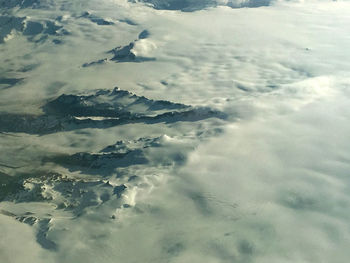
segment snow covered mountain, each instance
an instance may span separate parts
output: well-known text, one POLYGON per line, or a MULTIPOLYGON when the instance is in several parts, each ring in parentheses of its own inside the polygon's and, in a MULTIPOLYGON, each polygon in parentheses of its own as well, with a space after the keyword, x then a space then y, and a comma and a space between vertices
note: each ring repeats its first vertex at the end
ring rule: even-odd
POLYGON ((0 262, 70 263, 75 262, 210 262, 325 262, 344 263, 349 258, 350 232, 350 202, 348 173, 350 155, 348 138, 349 127, 350 40, 348 36, 350 3, 346 1, 216 0, 0 0, 0 190, 0 262))

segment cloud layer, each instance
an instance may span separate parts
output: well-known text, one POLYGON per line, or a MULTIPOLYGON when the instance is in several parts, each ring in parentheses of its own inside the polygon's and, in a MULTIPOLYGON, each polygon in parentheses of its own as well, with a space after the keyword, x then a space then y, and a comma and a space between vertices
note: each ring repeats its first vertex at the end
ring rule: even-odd
POLYGON ((137 1, 118 0, 58 1, 1 1, 0 30, 0 56, 4 63, 0 65, 0 144, 3 153, 0 157, 0 218, 4 238, 0 238, 0 261, 9 262, 67 262, 216 262, 345 262, 349 257, 349 166, 349 85, 350 55, 347 51, 350 5, 345 1, 137 1))

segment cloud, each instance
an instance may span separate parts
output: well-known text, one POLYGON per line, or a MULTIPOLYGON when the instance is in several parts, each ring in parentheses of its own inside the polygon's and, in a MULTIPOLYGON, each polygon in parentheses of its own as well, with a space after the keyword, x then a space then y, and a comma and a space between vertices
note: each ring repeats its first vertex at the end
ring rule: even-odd
POLYGON ((0 139, 3 154, 0 158, 1 189, 5 189, 0 206, 0 220, 5 230, 0 249, 0 261, 17 263, 29 258, 57 262, 113 262, 117 260, 125 262, 328 262, 342 263, 348 260, 350 203, 348 178, 349 142, 349 60, 348 15, 350 7, 346 1, 147 1, 132 3, 125 0, 57 2, 50 8, 11 9, 16 3, 6 7, 7 14, 2 14, 1 35, 6 42, 0 44, 0 56, 4 62, 0 69, 0 108, 2 121, 14 125, 13 129, 1 128, 0 139), (42 33, 55 29, 54 24, 71 33, 58 38, 55 33, 42 33), (39 132, 61 118, 67 121, 50 132, 39 132), (49 40, 62 40, 58 46, 51 41, 35 41, 45 34, 49 40), (117 84, 122 90, 112 90, 117 84), (17 247, 22 241, 27 246, 17 247))

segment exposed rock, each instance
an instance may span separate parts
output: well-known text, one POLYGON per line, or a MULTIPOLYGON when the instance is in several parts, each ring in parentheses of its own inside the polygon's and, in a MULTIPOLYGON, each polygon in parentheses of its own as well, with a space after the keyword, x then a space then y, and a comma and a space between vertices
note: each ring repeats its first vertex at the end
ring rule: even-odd
POLYGON ((45 41, 50 35, 61 36, 69 34, 69 32, 63 28, 63 26, 56 23, 56 21, 52 21, 48 20, 44 21, 29 20, 28 18, 24 17, 19 17, 4 15, 6 16, 0 16, 0 43, 4 43, 5 41, 10 39, 17 34, 22 34, 27 37, 29 41, 37 42, 37 43, 45 41))
POLYGON ((138 39, 145 39, 149 37, 150 36, 150 32, 148 30, 144 30, 138 35, 138 39))
POLYGON ((197 121, 209 118, 227 118, 224 113, 205 107, 191 107, 186 105, 160 100, 154 100, 148 99, 142 96, 138 96, 127 91, 116 88, 113 90, 100 90, 91 95, 62 95, 56 99, 49 102, 43 107, 45 114, 37 116, 22 114, 18 114, 0 113, 0 132, 21 132, 35 134, 40 134, 51 133, 59 131, 80 129, 83 128, 104 128, 131 123, 143 123, 150 124, 162 122, 166 123, 170 123, 182 121, 197 121))
POLYGON ((81 66, 84 67, 89 67, 91 66, 104 64, 108 61, 107 58, 103 58, 105 59, 101 59, 97 61, 94 61, 89 63, 85 63, 81 66))
POLYGON ((97 24, 98 25, 113 25, 114 23, 115 22, 105 20, 105 19, 99 17, 88 12, 84 12, 81 17, 89 19, 90 21, 97 24))
MULTIPOLYGON (((10 37, 10 36, 14 31, 21 32, 24 30, 24 22, 25 18, 21 17, 9 16, 0 16, 0 43, 2 43, 7 39, 10 37)), ((1 1, 0 4, 1 6, 1 1)))
POLYGON ((271 0, 244 0, 246 1, 238 0, 219 1, 215 0, 204 0, 200 1, 196 0, 129 0, 129 2, 141 2, 145 3, 149 5, 155 9, 164 10, 178 10, 186 12, 191 12, 203 9, 210 7, 214 7, 220 5, 225 5, 234 8, 251 7, 255 7, 266 6, 270 4, 271 0))
POLYGON ((132 42, 125 46, 119 46, 109 51, 106 52, 111 55, 112 53, 113 57, 109 59, 106 58, 91 62, 87 63, 85 63, 81 66, 86 67, 88 67, 96 65, 100 65, 106 63, 108 60, 120 63, 125 62, 141 62, 152 61, 156 60, 156 59, 152 57, 148 57, 137 55, 134 50, 135 46, 136 45, 138 41, 148 38, 150 36, 150 32, 148 30, 144 30, 138 35, 138 39, 132 42))

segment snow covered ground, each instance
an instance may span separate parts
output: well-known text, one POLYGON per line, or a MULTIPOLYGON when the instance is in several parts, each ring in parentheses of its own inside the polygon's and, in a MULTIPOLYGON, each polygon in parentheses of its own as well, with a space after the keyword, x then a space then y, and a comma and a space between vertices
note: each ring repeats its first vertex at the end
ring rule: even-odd
POLYGON ((189 0, 148 0, 138 1, 116 0, 0 0, 0 212, 0 262, 12 263, 33 262, 37 263, 106 262, 206 262, 210 263, 233 262, 322 262, 345 263, 350 255, 350 180, 349 106, 350 36, 350 1, 189 0))

